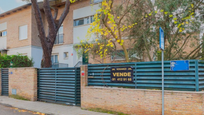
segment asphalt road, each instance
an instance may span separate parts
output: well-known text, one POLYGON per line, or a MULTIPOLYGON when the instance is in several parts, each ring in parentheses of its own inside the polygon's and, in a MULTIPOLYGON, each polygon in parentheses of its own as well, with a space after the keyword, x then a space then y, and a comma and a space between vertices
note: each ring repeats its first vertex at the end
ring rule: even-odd
POLYGON ((11 107, 3 105, 0 105, 0 115, 33 115, 35 114, 29 111, 23 110, 16 108, 11 107))

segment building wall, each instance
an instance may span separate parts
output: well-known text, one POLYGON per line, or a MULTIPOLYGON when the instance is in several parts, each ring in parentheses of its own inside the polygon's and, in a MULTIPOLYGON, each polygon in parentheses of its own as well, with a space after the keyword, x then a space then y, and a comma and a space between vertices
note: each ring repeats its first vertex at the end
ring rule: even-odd
MULTIPOLYGON (((28 6, 27 8, 16 12, 1 18, 0 23, 7 23, 7 25, 5 25, 1 26, 0 29, 5 27, 7 26, 7 39, 6 38, 1 39, 2 42, 0 44, 2 47, 2 49, 6 49, 8 46, 9 52, 8 50, 8 55, 18 54, 19 53, 26 54, 31 58, 33 58, 34 62, 35 62, 34 67, 40 67, 41 57, 41 53, 42 51, 38 48, 41 47, 40 38, 39 40, 37 26, 35 18, 34 13, 31 6, 28 6), (19 26, 23 26, 21 25, 28 25, 28 39, 23 40, 19 40, 19 26), (34 55, 39 51, 40 52, 39 56, 34 55), (37 49, 35 48, 30 48, 34 46, 38 47, 37 49)), ((77 27, 73 26, 74 19, 77 19, 89 16, 94 15, 96 10, 100 8, 98 4, 91 6, 90 1, 91 0, 85 0, 83 1, 77 2, 73 4, 71 4, 70 9, 70 11, 65 19, 63 23, 64 37, 64 42, 63 44, 55 45, 53 49, 53 55, 54 53, 58 53, 60 54, 59 61, 62 63, 67 63, 71 66, 70 67, 75 65, 78 61, 82 60, 77 58, 77 53, 74 49, 69 46, 68 50, 67 48, 62 45, 67 45, 79 43, 81 39, 82 40, 88 39, 84 36, 86 36, 87 31, 90 26, 89 24, 77 27), (67 61, 67 59, 63 59, 63 53, 66 52, 73 52, 68 54, 72 54, 76 57, 72 60, 67 61)), ((42 17, 44 21, 45 31, 48 32, 48 25, 45 18, 43 11, 42 13, 42 17)), ((63 5, 59 7, 59 12, 58 19, 59 19, 64 9, 64 5, 63 5)))
POLYGON ((6 36, 4 37, 0 37, 0 50, 3 49, 7 49, 7 37, 6 36))
MULTIPOLYGON (((74 27, 73 30, 73 44, 79 44, 81 40, 85 40, 89 39, 86 37, 88 29, 89 29, 90 25, 88 24, 89 25, 85 25, 74 27)), ((90 41, 93 39, 88 40, 90 41)))
POLYGON ((12 89, 16 89, 16 91, 17 95, 18 95, 25 98, 30 100, 32 101, 36 101, 37 99, 37 69, 33 68, 10 68, 9 71, 9 73, 13 72, 11 73, 13 74, 9 74, 9 95, 12 95, 12 89))
POLYGON ((23 47, 13 48, 8 50, 7 55, 16 55, 20 54, 28 56, 29 58, 33 58, 31 56, 31 46, 25 46, 23 47))
MULTIPOLYGON (((74 16, 74 13, 75 11, 81 8, 90 9, 93 7, 91 6, 90 5, 90 0, 82 0, 84 1, 77 2, 73 4, 71 4, 69 13, 68 14, 63 23, 63 30, 64 36, 63 34, 64 39, 64 43, 60 44, 58 44, 54 45, 52 53, 54 56, 54 54, 58 54, 59 56, 59 63, 64 63, 69 65, 69 67, 71 67, 75 66, 78 62, 79 61, 81 61, 81 58, 78 58, 77 53, 74 49, 74 47, 73 43, 77 38, 79 34, 81 36, 79 37, 84 39, 89 25, 84 26, 84 28, 80 29, 78 29, 74 38, 74 28, 73 23, 75 18, 81 18, 81 14, 83 18, 83 16, 88 16, 93 14, 93 11, 88 11, 88 14, 84 15, 87 11, 79 10, 84 12, 80 13, 80 15, 76 15, 76 12, 74 16), (69 55, 68 59, 64 59, 64 52, 68 52, 69 54, 69 55)), ((64 5, 60 6, 59 7, 59 11, 58 16, 57 18, 59 19, 64 9, 64 5)), ((42 16, 44 21, 43 20, 45 27, 45 31, 48 32, 48 24, 47 24, 45 16, 44 15, 42 16)), ((35 37, 33 38, 37 37, 36 34, 34 34, 35 37)), ((37 33, 36 31, 34 32, 37 33)), ((33 27, 34 29, 34 26, 33 27)))
MULTIPOLYGON (((124 114, 139 115, 161 115, 162 111, 162 94, 161 90, 151 90, 135 89, 121 88, 99 87, 92 87, 87 85, 87 66, 81 66, 81 71, 85 71, 85 75, 81 77, 81 107, 85 109, 98 108, 106 110, 121 112, 126 113, 124 114)), ((194 92, 174 91, 165 91, 164 98, 165 115, 203 115, 204 113, 204 105, 203 107, 204 101, 204 92, 194 92)))
MULTIPOLYGON (((0 50, 3 49, 7 49, 7 36, 2 36, 4 37, 0 37, 0 50)), ((7 22, 3 22, 5 23, 1 23, 0 26, 0 32, 7 30, 7 22)))
MULTIPOLYGON (((90 24, 86 24, 86 25, 77 26, 73 27, 73 41, 74 39, 73 43, 75 44, 80 43, 81 40, 85 40, 89 39, 89 41, 92 41, 94 38, 93 34, 91 37, 87 37, 87 32, 90 27, 90 24)), ((90 5, 82 8, 76 9, 73 11, 73 20, 82 18, 90 16, 93 16, 96 12, 96 10, 100 9, 100 8, 99 4, 95 4, 97 5, 90 5)))
POLYGON ((41 62, 43 54, 43 51, 41 47, 33 46, 31 46, 31 58, 33 59, 34 65, 33 67, 37 68, 41 68, 41 62))
POLYGON ((32 9, 31 14, 31 32, 32 30, 31 34, 32 38, 31 36, 31 44, 32 46, 36 46, 41 47, 41 43, 39 37, 38 36, 39 34, 36 21, 34 14, 34 12, 32 9))
POLYGON ((27 8, 8 15, 1 18, 0 23, 1 24, 6 22, 7 24, 7 47, 8 49, 13 48, 21 47, 31 45, 31 6, 28 6, 27 8), (28 38, 24 40, 19 40, 19 26, 23 26, 24 25, 28 25, 28 38))
MULTIPOLYGON (((74 44, 73 43, 73 20, 74 22, 73 14, 74 10, 85 7, 90 5, 90 0, 82 0, 84 1, 80 1, 73 4, 71 4, 69 12, 65 19, 63 23, 63 27, 64 39, 64 43, 60 45, 74 44)), ((59 6, 58 15, 57 19, 59 19, 63 11, 65 6, 63 5, 61 6, 59 6)), ((45 27, 45 31, 48 32, 48 25, 46 21, 46 19, 44 15, 44 13, 42 13, 43 17, 42 15, 44 22, 43 20, 45 27)))
POLYGON ((69 67, 74 67, 79 60, 77 56, 76 51, 74 49, 72 44, 68 45, 58 45, 54 46, 52 53, 53 54, 54 54, 58 55, 59 59, 59 63, 68 64, 69 67), (64 52, 68 52, 68 58, 64 58, 64 52))
POLYGON ((41 47, 33 46, 24 46, 26 47, 21 47, 9 49, 7 53, 7 55, 17 55, 19 54, 28 56, 30 59, 33 59, 34 65, 33 67, 40 68, 41 66, 42 53, 43 55, 42 50, 42 48, 41 47))

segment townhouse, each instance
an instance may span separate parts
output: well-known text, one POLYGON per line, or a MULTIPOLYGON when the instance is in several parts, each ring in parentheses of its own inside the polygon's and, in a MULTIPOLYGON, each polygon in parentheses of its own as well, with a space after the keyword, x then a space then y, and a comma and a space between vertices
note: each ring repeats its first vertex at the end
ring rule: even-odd
MULTIPOLYGON (((2 55, 6 54, 9 55, 19 55, 17 54, 26 55, 34 60, 34 67, 40 67, 41 65, 42 54, 42 49, 40 41, 38 37, 38 32, 34 15, 31 4, 27 4, 22 6, 6 12, 1 14, 0 15, 0 50, 2 55)), ((52 54, 52 61, 53 65, 60 67, 73 67, 82 64, 82 58, 77 57, 77 51, 74 49, 74 45, 79 43, 82 40, 86 39, 87 30, 90 26, 90 24, 93 20, 93 16, 98 8, 99 10, 99 3, 103 0, 82 0, 84 1, 73 3, 70 7, 70 11, 59 30, 56 39, 52 54)), ((63 12, 64 6, 63 0, 61 4, 57 5, 59 8, 59 15, 63 12)), ((48 31, 48 27, 43 14, 43 10, 41 10, 42 15, 46 31, 48 31)), ((39 3, 39 7, 41 7, 42 3, 39 3)), ((51 3, 52 4, 56 5, 57 4, 51 3)))
MULTIPOLYGON (((42 49, 40 41, 38 37, 38 32, 36 22, 32 8, 32 4, 27 4, 22 6, 6 12, 0 15, 0 51, 3 56, 4 54, 11 55, 18 55, 16 54, 26 55, 30 58, 32 58, 34 62, 34 67, 40 68, 41 66, 42 53, 42 49)), ((60 67, 73 67, 78 66, 84 62, 87 62, 87 59, 85 58, 78 57, 77 52, 74 48, 74 44, 79 44, 81 40, 86 40, 87 31, 93 21, 93 16, 96 12, 96 10, 100 7, 99 3, 103 0, 84 0, 70 5, 70 11, 67 16, 59 30, 56 39, 55 44, 53 48, 52 55, 52 60, 53 66, 60 67)), ((120 62, 124 62, 125 60, 122 56, 115 55, 113 60, 113 56, 107 56, 106 62, 103 63, 120 62)), ((58 19, 64 8, 64 2, 67 0, 62 0, 62 4, 56 4, 53 2, 49 3, 52 5, 56 5, 59 9, 59 14, 58 19)), ((94 57, 89 56, 89 63, 101 63, 103 60, 97 57, 93 58, 94 57)), ((42 17, 44 22, 45 30, 48 31, 48 27, 44 16, 43 10, 41 10, 42 17)), ((203 31, 201 31, 200 36, 201 38, 203 35, 203 31)), ((39 6, 42 7, 42 3, 39 3, 39 6)), ((122 52, 121 48, 117 49, 122 52)), ((146 58, 144 61, 148 61, 146 58)), ((139 60, 141 58, 136 58, 139 60)), ((128 46, 129 44, 125 44, 128 46)))

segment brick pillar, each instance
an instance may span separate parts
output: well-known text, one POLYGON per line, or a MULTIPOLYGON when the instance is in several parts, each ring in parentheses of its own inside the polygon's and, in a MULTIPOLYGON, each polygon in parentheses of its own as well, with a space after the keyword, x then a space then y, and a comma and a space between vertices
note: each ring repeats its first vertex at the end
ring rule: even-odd
POLYGON ((83 102, 84 98, 83 93, 84 95, 86 91, 85 90, 85 89, 88 84, 88 80, 87 82, 88 78, 87 80, 88 76, 88 69, 87 65, 84 65, 80 67, 80 72, 81 80, 81 106, 83 109, 84 101, 83 102), (84 72, 84 73, 83 77, 81 73, 84 72))

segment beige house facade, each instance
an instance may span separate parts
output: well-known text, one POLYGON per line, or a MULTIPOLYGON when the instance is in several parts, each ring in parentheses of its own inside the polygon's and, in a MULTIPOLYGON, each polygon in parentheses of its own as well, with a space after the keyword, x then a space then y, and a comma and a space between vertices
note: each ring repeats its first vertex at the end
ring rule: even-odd
MULTIPOLYGON (((32 4, 26 4, 26 5, 19 7, 1 14, 0 15, 0 48, 1 54, 14 55, 20 54, 22 55, 26 55, 34 61, 34 67, 40 68, 41 64, 42 55, 43 53, 40 41, 38 37, 38 32, 36 22, 32 8, 32 4)), ((98 8, 99 10, 99 3, 103 0, 82 0, 84 1, 73 3, 70 7, 70 11, 58 32, 52 54, 52 63, 60 67, 73 67, 81 63, 82 59, 77 56, 77 52, 74 48, 74 45, 79 43, 81 40, 86 39, 86 34, 91 22, 93 21, 93 16, 98 8)), ((63 12, 64 4, 61 4, 56 7, 59 7, 59 16, 63 12)), ((41 12, 44 22, 45 27, 45 31, 48 31, 47 24, 45 20, 43 10, 41 12)), ((40 7, 40 2, 39 5, 40 7)))

